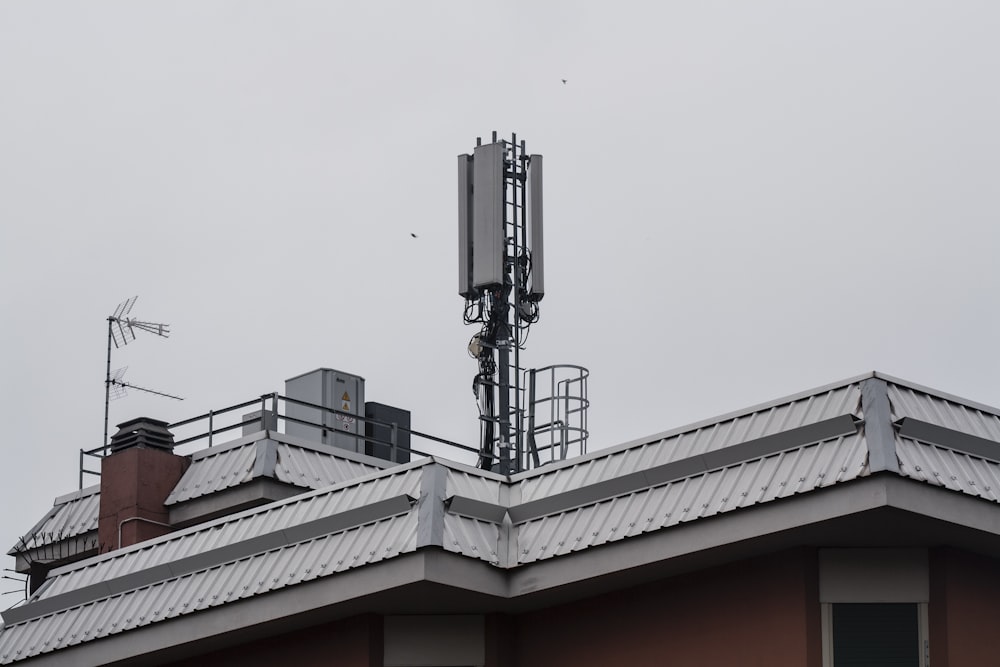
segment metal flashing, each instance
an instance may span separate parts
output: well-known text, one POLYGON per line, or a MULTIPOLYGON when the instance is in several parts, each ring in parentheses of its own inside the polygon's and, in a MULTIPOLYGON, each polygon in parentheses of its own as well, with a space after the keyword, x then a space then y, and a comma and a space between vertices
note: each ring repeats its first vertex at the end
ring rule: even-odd
POLYGON ((266 504, 287 499, 302 493, 303 488, 265 477, 258 477, 248 482, 174 504, 169 507, 169 522, 176 528, 185 528, 266 504))
POLYGON ((689 458, 606 480, 511 507, 508 512, 513 522, 518 523, 658 485, 729 466, 744 461, 758 459, 784 451, 855 434, 857 426, 853 415, 845 414, 840 416, 689 458))
POLYGON ((507 508, 500 505, 481 501, 461 496, 454 495, 445 499, 444 503, 448 512, 466 517, 498 524, 502 522, 507 512, 507 508))
POLYGON ((434 546, 442 547, 443 543, 446 486, 447 482, 447 468, 436 463, 427 466, 421 471, 420 494, 418 509, 418 524, 417 547, 434 546))
POLYGON ((740 461, 759 458, 782 451, 799 447, 816 442, 821 442, 857 433, 857 418, 851 414, 845 414, 818 422, 791 429, 722 449, 707 452, 702 456, 708 469, 721 468, 740 461))
POLYGON ((277 449, 278 443, 271 439, 263 439, 256 442, 256 453, 252 475, 254 478, 261 477, 266 477, 271 478, 275 477, 275 471, 277 463, 277 449))
POLYGON ((910 438, 920 442, 958 451, 993 461, 1000 462, 1000 442, 983 438, 908 417, 905 417, 898 422, 898 430, 901 437, 910 438))
POLYGON ((899 473, 900 469, 895 447, 895 438, 892 427, 891 416, 891 409, 888 394, 888 386, 885 380, 874 377, 861 382, 862 409, 865 421, 865 435, 869 450, 869 465, 871 472, 889 471, 899 473))
POLYGON ((2 613, 5 627, 62 610, 187 574, 208 569, 212 567, 315 538, 340 532, 408 512, 414 500, 408 496, 399 495, 354 509, 255 537, 111 579, 32 602, 2 613))
POLYGON ((352 527, 373 523, 377 521, 408 512, 418 500, 406 494, 401 494, 337 514, 320 518, 312 521, 287 528, 282 531, 288 543, 304 541, 322 535, 337 533, 352 527))

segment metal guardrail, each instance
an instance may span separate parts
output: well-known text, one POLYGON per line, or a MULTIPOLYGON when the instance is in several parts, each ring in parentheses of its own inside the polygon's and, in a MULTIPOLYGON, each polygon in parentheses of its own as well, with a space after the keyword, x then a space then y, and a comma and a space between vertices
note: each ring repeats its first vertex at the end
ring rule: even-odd
MULTIPOLYGON (((388 452, 388 461, 399 461, 401 452, 413 457, 433 456, 437 452, 428 451, 427 446, 445 446, 445 455, 460 461, 464 455, 471 455, 472 461, 480 460, 480 449, 388 422, 288 397, 276 392, 166 425, 173 435, 175 448, 196 444, 211 448, 217 443, 219 437, 238 429, 246 434, 251 427, 254 431, 277 430, 280 422, 287 428, 289 424, 319 429, 322 434, 331 433, 361 441, 355 449, 360 452, 369 451, 388 452), (317 416, 315 421, 288 416, 291 405, 303 408, 317 416), (241 412, 249 408, 257 408, 258 414, 251 418, 241 412), (336 429, 337 424, 358 424, 356 429, 336 429), (423 442, 420 448, 412 446, 414 438, 423 442), (410 442, 411 446, 401 444, 401 440, 410 442)), ((517 470, 525 470, 586 453, 589 434, 587 419, 589 370, 580 366, 563 364, 525 371, 524 395, 516 421, 517 429, 526 436, 526 441, 518 453, 517 470)), ((100 471, 86 468, 89 460, 104 458, 112 447, 108 443, 100 447, 79 451, 79 488, 83 488, 85 475, 100 477, 100 471)))
MULTIPOLYGON (((293 423, 328 431, 335 429, 325 423, 327 415, 355 420, 358 424, 357 432, 336 429, 338 434, 360 440, 358 450, 364 452, 366 444, 389 452, 388 460, 397 461, 401 452, 413 457, 422 457, 435 455, 426 449, 412 446, 412 438, 443 446, 478 457, 479 449, 389 422, 375 419, 280 395, 276 392, 218 410, 213 410, 191 418, 169 424, 168 428, 175 435, 174 448, 200 443, 211 449, 217 442, 218 435, 253 426, 258 430, 273 428, 280 422, 286 424, 293 423), (319 415, 319 422, 289 417, 280 409, 290 404, 315 409, 319 415), (259 416, 248 419, 242 413, 234 421, 233 414, 255 406, 259 411, 259 416), (408 434, 411 439, 410 448, 400 444, 401 434, 408 434), (388 432, 388 439, 375 435, 388 432)), ((81 449, 79 455, 79 488, 83 488, 85 475, 100 477, 100 471, 86 468, 87 461, 101 459, 110 452, 110 443, 90 450, 81 449)))

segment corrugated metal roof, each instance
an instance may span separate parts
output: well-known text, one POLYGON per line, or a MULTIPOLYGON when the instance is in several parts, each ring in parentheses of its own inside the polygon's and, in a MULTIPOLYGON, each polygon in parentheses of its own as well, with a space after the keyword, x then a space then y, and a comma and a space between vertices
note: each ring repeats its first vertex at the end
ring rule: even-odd
POLYGON ((320 488, 376 472, 382 469, 376 465, 350 460, 331 451, 327 452, 310 449, 278 441, 277 448, 277 463, 274 476, 280 481, 308 488, 320 488))
POLYGON ((277 549, 77 606, 45 616, 6 627, 0 634, 0 664, 6 664, 88 641, 268 592, 391 558, 416 549, 416 509, 408 513, 339 533, 277 549))
POLYGON ((446 496, 458 495, 489 503, 500 503, 501 488, 505 485, 501 477, 479 471, 465 470, 453 467, 449 467, 447 471, 446 484, 446 496))
POLYGON ((256 442, 251 442, 235 447, 222 447, 214 451, 206 450, 210 454, 194 459, 164 503, 168 506, 212 493, 248 482, 252 479, 256 452, 256 442))
POLYGON ((845 414, 850 414, 861 417, 861 394, 859 381, 785 402, 762 406, 751 412, 736 415, 721 421, 705 422, 678 430, 661 438, 604 453, 598 453, 547 472, 543 469, 537 474, 524 478, 520 483, 521 501, 525 502, 585 485, 712 451, 845 414))
POLYGON ((465 517, 452 514, 445 514, 444 519, 442 546, 445 550, 461 554, 468 557, 480 559, 495 565, 500 563, 498 553, 500 537, 500 526, 495 523, 465 517))
POLYGON ((681 523, 767 502, 864 476, 868 451, 863 434, 859 434, 788 451, 703 474, 689 477, 523 523, 517 526, 517 563, 524 564, 662 529, 681 523))
POLYGON ((62 540, 78 536, 97 529, 99 514, 100 485, 95 485, 74 493, 56 499, 54 506, 43 519, 24 536, 23 541, 14 546, 10 553, 23 547, 32 548, 53 544, 62 540))
MULTIPOLYGON (((422 500, 405 513, 308 540, 257 553, 232 561, 168 579, 10 625, 0 633, 0 664, 312 579, 431 545, 503 568, 519 566, 656 531, 667 530, 679 524, 779 500, 868 475, 867 424, 856 432, 816 443, 814 424, 862 415, 862 378, 855 379, 680 429, 507 480, 491 473, 429 459, 343 482, 335 477, 369 473, 369 465, 355 456, 333 461, 322 452, 282 442, 274 472, 289 483, 336 481, 333 485, 59 569, 31 601, 50 599, 50 608, 75 603, 91 593, 79 589, 235 544, 288 529, 404 495, 422 500), (519 507, 520 523, 510 524, 519 507), (74 595, 51 600, 71 590, 74 595)), ((997 503, 1000 486, 1000 463, 897 435, 895 445, 902 475, 997 503)), ((894 418, 912 417, 981 438, 1000 441, 1000 417, 981 406, 970 406, 886 379, 894 418)), ((204 480, 183 493, 201 493, 203 488, 224 488, 246 471, 253 475, 259 443, 250 442, 201 456, 195 479, 204 480)), ((887 410, 868 417, 882 428, 872 432, 886 436, 887 410)), ((891 455, 892 436, 882 438, 876 450, 891 455)), ((961 450, 961 435, 952 444, 961 450)))
POLYGON ((363 481, 350 482, 318 491, 307 493, 200 525, 153 540, 148 541, 55 571, 56 576, 36 594, 37 599, 43 599, 106 580, 225 546, 260 535, 267 534, 309 521, 364 506, 402 494, 419 497, 421 473, 419 467, 412 465, 397 470, 386 471, 381 476, 363 481))
POLYGON ((1000 418, 995 411, 987 411, 984 406, 972 406, 903 385, 889 382, 888 387, 893 421, 906 417, 910 417, 979 437, 1000 442, 1000 418))
POLYGON ((169 506, 249 482, 258 476, 272 476, 279 481, 305 488, 316 489, 363 476, 384 469, 377 464, 354 460, 330 447, 309 447, 268 438, 269 432, 260 432, 258 439, 233 446, 224 446, 211 450, 205 450, 193 458, 191 464, 165 502, 169 506), (277 455, 272 467, 257 460, 261 453, 261 444, 273 447, 277 455))
POLYGON ((897 438, 896 448, 900 463, 900 475, 994 502, 1000 501, 1000 463, 943 447, 923 443, 907 438, 897 438))

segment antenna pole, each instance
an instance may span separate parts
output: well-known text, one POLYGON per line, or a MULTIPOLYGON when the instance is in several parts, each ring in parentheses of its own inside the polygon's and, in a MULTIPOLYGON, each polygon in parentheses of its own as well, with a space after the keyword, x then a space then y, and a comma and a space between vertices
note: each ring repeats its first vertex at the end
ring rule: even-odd
POLYGON ((498 351, 498 413, 500 430, 499 439, 498 456, 499 472, 506 475, 516 471, 516 464, 512 455, 511 446, 510 393, 511 386, 510 379, 510 329, 506 290, 502 294, 502 303, 499 307, 500 313, 498 330, 496 343, 498 351))
POLYGON ((113 328, 114 318, 109 316, 108 321, 107 361, 106 366, 105 394, 104 427, 104 436, 102 442, 102 447, 106 447, 108 443, 109 404, 110 400, 111 374, 111 349, 113 337, 113 328))

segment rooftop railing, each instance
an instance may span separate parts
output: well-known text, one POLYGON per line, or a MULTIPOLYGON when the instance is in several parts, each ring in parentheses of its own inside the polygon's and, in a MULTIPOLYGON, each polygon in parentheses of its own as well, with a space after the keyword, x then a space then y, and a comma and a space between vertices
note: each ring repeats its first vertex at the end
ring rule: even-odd
MULTIPOLYGON (((174 448, 192 452, 234 440, 241 435, 267 430, 279 430, 278 425, 296 424, 316 429, 324 435, 336 432, 339 438, 348 437, 356 442, 355 452, 375 451, 389 456, 378 457, 391 461, 438 455, 460 460, 467 459, 475 461, 479 454, 479 449, 390 422, 372 418, 280 395, 276 392, 170 424, 168 428, 174 436, 174 448), (291 404, 315 410, 319 421, 306 420, 286 415, 287 406, 291 404), (335 423, 357 425, 351 428, 338 428, 331 425, 328 416, 335 423), (235 437, 225 437, 238 429, 240 433, 235 437), (249 408, 256 408, 256 413, 243 414, 249 408)), ((85 476, 100 476, 100 471, 86 467, 110 453, 110 443, 100 447, 79 450, 79 488, 83 489, 85 476)))

